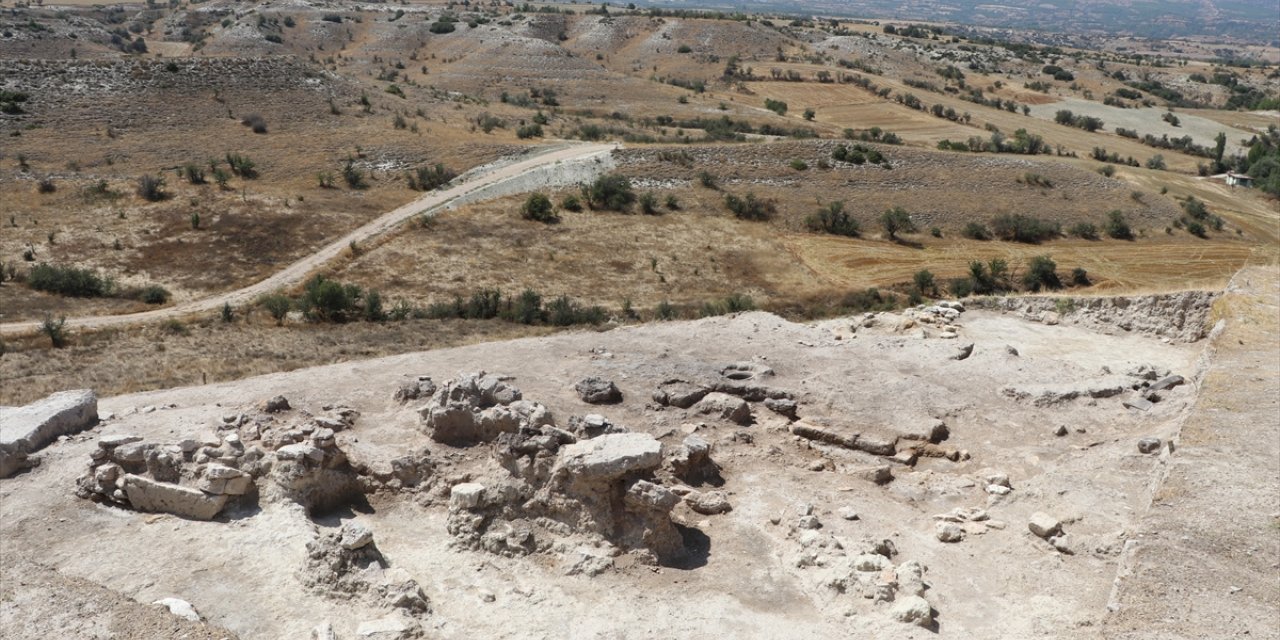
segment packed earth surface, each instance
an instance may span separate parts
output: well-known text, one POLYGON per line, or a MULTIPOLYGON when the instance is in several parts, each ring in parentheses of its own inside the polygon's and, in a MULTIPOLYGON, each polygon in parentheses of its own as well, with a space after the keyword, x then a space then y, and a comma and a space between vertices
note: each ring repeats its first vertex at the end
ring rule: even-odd
POLYGON ((1093 299, 973 299, 801 324, 762 312, 482 344, 274 374, 241 381, 96 399, 97 419, 29 448, 16 474, 0 483, 0 534, 5 562, 0 621, 8 637, 152 638, 616 638, 941 637, 964 638, 1194 637, 1219 630, 1177 618, 1182 598, 1219 613, 1206 618, 1257 638, 1275 637, 1278 500, 1276 476, 1276 272, 1256 267, 1237 274, 1227 291, 1093 299))

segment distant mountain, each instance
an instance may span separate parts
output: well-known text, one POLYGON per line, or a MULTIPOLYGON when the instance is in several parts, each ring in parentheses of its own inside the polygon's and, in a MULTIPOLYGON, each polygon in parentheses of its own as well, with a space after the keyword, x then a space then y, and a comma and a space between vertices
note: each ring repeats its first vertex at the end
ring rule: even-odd
POLYGON ((1006 0, 651 0, 637 4, 665 8, 688 7, 777 12, 787 14, 806 14, 927 21, 942 21, 992 27, 1021 28, 1078 33, 1126 34, 1147 37, 1204 36, 1227 37, 1265 44, 1280 42, 1280 0, 1040 0, 1036 2, 1013 2, 1006 0))

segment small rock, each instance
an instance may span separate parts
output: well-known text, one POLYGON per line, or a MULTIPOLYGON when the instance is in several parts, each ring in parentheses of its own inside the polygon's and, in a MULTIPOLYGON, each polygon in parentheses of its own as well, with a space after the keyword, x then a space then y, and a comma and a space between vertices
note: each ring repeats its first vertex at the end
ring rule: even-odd
POLYGON ((964 537, 964 529, 955 523, 947 522, 938 522, 935 527, 935 534, 938 540, 945 543, 960 542, 964 537))
POLYGON ((837 513, 842 519, 851 521, 860 519, 858 514, 852 507, 842 507, 837 510, 837 513))
POLYGON ((1136 409, 1143 411, 1148 411, 1154 406, 1151 401, 1139 395, 1127 399, 1122 402, 1122 405, 1127 408, 1136 409))
POLYGON ((1014 347, 1010 345, 1006 345, 1004 348, 1007 354, 1016 357, 1020 355, 1018 350, 1014 347))
POLYGON ((913 624, 924 627, 929 627, 932 623, 932 608, 926 600, 919 596, 912 595, 897 600, 890 612, 891 617, 898 622, 913 624))
POLYGON ((717 491, 709 492, 693 492, 687 495, 684 499, 692 510, 702 515, 716 515, 729 512, 732 507, 727 497, 723 492, 717 491))
POLYGON ((1054 436, 1062 437, 1068 435, 1068 429, 1064 425, 1060 425, 1054 432, 1054 436))
POLYGON ((793 420, 797 419, 798 405, 794 400, 786 399, 765 398, 764 403, 765 407, 778 414, 793 420))
POLYGON ((479 507, 482 503, 485 486, 477 483, 461 483, 451 488, 450 497, 450 506, 464 509, 473 509, 479 507))
POLYGON ((267 413, 273 413, 290 410, 291 408, 289 401, 283 395, 278 395, 262 403, 262 410, 267 413))
POLYGON ((362 548, 373 542, 373 533, 368 527, 361 523, 357 522, 347 522, 342 525, 340 543, 342 547, 347 550, 353 550, 362 548))
POLYGON ((1072 541, 1070 535, 1064 533, 1050 538, 1047 540, 1056 550, 1066 555, 1073 555, 1074 553, 1071 544, 1072 541))
POLYGON ((796 526, 801 529, 812 530, 821 528, 822 524, 816 516, 812 515, 806 515, 799 518, 796 526))
POLYGON ((1009 487, 1001 485, 992 484, 987 486, 985 490, 989 494, 1002 496, 1008 494, 1012 491, 1009 487))
POLYGON ((1029 530, 1035 535, 1041 538, 1048 539, 1052 537, 1061 531, 1061 524, 1059 520, 1049 515, 1042 512, 1036 512, 1031 515, 1028 524, 1029 530))
POLYGON ((720 392, 713 392, 708 394, 696 403, 692 408, 696 413, 713 415, 744 426, 750 424, 752 420, 750 408, 747 402, 741 398, 720 392))
POLYGON ((958 347, 956 353, 950 358, 954 360, 964 360, 970 357, 974 348, 974 343, 967 343, 958 347))
POLYGON ((809 463, 807 468, 811 471, 819 472, 825 470, 827 464, 825 460, 819 459, 809 463))
POLYGON ((1136 445, 1140 453, 1147 454, 1156 452, 1160 449, 1162 442, 1159 438, 1141 438, 1136 445))
POLYGON ((396 640, 407 637, 411 628, 401 619, 394 617, 390 617, 361 622, 358 626, 356 632, 359 637, 380 640, 396 640))
POLYGON ((139 442, 143 439, 139 436, 129 435, 113 435, 101 437, 98 441, 98 446, 105 449, 113 448, 124 445, 139 442))
POLYGON ((171 614, 175 615, 194 622, 200 622, 201 618, 195 608, 189 603, 184 600, 176 598, 165 598, 154 602, 153 605, 163 606, 167 608, 171 614))
POLYGON ((614 404, 622 401, 623 397, 621 392, 612 381, 592 376, 579 381, 575 386, 575 390, 582 401, 591 404, 614 404))

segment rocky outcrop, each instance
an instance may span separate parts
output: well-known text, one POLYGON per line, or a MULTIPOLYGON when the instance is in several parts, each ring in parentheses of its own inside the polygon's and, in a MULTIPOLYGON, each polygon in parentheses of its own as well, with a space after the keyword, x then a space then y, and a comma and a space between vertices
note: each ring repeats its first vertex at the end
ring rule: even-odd
POLYGON ((98 423, 97 398, 93 390, 75 390, 55 393, 37 402, 21 407, 0 407, 0 479, 37 465, 39 460, 30 456, 61 436, 75 434, 98 423))
POLYGON ((1204 291, 1181 292, 1142 296, 1092 297, 1071 298, 1035 296, 995 298, 978 298, 967 301, 969 306, 1010 313, 1015 313, 1035 321, 1051 320, 1063 324, 1070 324, 1109 333, 1134 333, 1169 339, 1178 342, 1195 342, 1205 337, 1210 329, 1208 321, 1211 308, 1219 293, 1204 291))
POLYGON ((523 426, 539 426, 553 422, 547 409, 540 404, 522 400, 521 391, 498 376, 482 372, 461 376, 440 386, 426 406, 419 409, 423 431, 437 442, 459 446, 492 441, 501 433, 511 433, 523 426))

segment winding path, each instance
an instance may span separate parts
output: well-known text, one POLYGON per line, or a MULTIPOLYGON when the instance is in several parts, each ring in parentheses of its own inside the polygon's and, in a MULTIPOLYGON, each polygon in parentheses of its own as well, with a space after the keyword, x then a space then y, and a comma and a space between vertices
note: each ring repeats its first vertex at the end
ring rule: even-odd
MULTIPOLYGON (((336 258, 353 242, 359 243, 387 232, 414 216, 435 211, 465 196, 475 196, 480 192, 520 178, 529 171, 560 162, 582 160, 609 153, 617 147, 612 144, 586 144, 554 149, 493 169, 447 189, 430 192, 367 223, 259 282, 243 288, 183 302, 173 306, 136 313, 67 318, 67 328, 93 329, 166 319, 217 310, 225 304, 240 306, 251 302, 262 295, 299 284, 317 270, 336 258)), ((37 330, 41 324, 37 320, 0 324, 0 335, 28 333, 37 330)))

